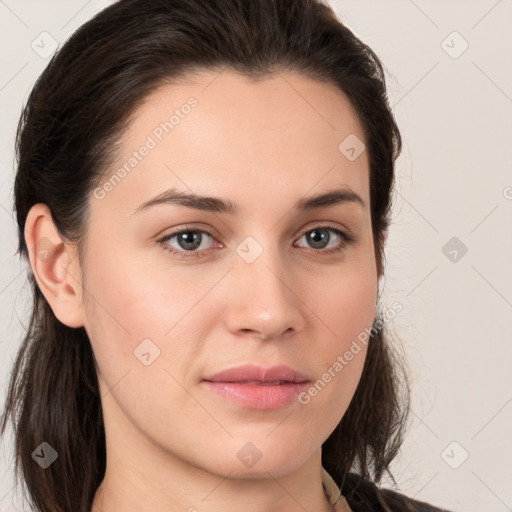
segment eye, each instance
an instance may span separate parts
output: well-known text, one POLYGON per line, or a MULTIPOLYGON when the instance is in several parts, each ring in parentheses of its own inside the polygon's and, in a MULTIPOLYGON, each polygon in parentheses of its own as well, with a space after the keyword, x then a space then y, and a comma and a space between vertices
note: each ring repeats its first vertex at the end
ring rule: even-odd
MULTIPOLYGON (((214 240, 213 236, 207 231, 185 227, 185 228, 169 234, 158 240, 164 250, 171 253, 185 258, 201 256, 201 253, 207 250, 205 240, 209 239, 214 240), (169 242, 175 238, 178 247, 172 246, 169 242)), ((306 231, 299 240, 305 238, 315 252, 330 254, 336 252, 343 250, 347 245, 355 241, 353 237, 337 228, 330 226, 318 226, 311 230, 306 231), (334 247, 328 247, 329 243, 334 240, 334 247), (331 233, 335 233, 333 237, 331 233)))
POLYGON ((213 239, 212 235, 206 231, 198 229, 186 228, 167 235, 159 240, 158 240, 164 250, 174 254, 186 257, 193 257, 200 256, 200 251, 195 250, 200 248, 205 250, 204 243, 204 235, 209 238, 213 239), (175 238, 179 247, 177 248, 171 246, 166 242, 175 238))
POLYGON ((320 226, 308 231, 300 238, 305 238, 313 249, 322 249, 322 251, 316 251, 318 252, 327 253, 329 254, 343 250, 346 246, 355 241, 355 239, 351 236, 337 228, 330 226, 320 226), (328 247, 327 246, 334 238, 334 246, 328 247), (334 233, 334 237, 329 233, 334 233))

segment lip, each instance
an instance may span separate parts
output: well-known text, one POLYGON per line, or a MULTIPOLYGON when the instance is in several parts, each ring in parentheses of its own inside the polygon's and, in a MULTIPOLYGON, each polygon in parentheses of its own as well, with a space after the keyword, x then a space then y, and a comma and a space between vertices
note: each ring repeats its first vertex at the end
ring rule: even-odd
POLYGON ((310 381, 308 377, 286 365, 282 365, 265 368, 253 364, 249 364, 227 369, 203 379, 202 384, 208 390, 240 406, 256 409, 274 409, 282 407, 295 401, 298 394, 308 386, 310 381))
POLYGON ((286 365, 279 365, 266 368, 253 364, 247 364, 241 366, 230 368, 204 378, 205 381, 218 382, 267 382, 283 381, 295 383, 308 382, 309 378, 303 374, 286 365))

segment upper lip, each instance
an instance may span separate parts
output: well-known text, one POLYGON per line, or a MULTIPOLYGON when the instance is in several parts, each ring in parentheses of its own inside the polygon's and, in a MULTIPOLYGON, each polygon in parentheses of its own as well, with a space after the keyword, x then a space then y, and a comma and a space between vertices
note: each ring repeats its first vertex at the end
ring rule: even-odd
POLYGON ((205 381, 218 382, 275 382, 279 381, 286 382, 292 382, 296 383, 309 381, 308 377, 290 367, 285 365, 281 365, 264 368, 260 366, 252 364, 248 364, 230 368, 204 378, 205 381))

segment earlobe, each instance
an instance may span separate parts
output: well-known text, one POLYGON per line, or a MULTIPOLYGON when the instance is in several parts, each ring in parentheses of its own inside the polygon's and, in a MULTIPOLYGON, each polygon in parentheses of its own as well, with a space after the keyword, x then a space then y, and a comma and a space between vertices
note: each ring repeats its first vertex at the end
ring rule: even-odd
POLYGON ((32 271, 39 287, 57 318, 64 324, 74 328, 84 326, 83 317, 80 278, 80 270, 75 253, 75 248, 62 238, 55 225, 49 207, 41 202, 32 207, 27 216, 24 234, 29 253, 29 260, 32 271))

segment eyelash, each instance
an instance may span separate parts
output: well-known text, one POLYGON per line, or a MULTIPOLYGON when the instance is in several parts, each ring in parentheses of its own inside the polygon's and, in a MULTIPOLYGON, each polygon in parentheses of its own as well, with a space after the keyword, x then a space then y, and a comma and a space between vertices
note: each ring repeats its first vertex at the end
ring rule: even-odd
MULTIPOLYGON (((190 251, 178 250, 168 245, 166 242, 176 236, 184 233, 195 232, 205 234, 214 239, 213 235, 207 231, 195 228, 185 228, 166 235, 164 237, 157 240, 161 245, 163 250, 172 254, 186 258, 200 257, 205 250, 197 251, 190 251)), ((333 226, 327 225, 320 225, 304 232, 299 239, 303 237, 303 236, 316 230, 323 230, 332 231, 341 238, 341 242, 337 247, 329 249, 310 249, 316 252, 328 254, 338 253, 344 249, 351 243, 355 241, 355 238, 348 234, 333 226)))

